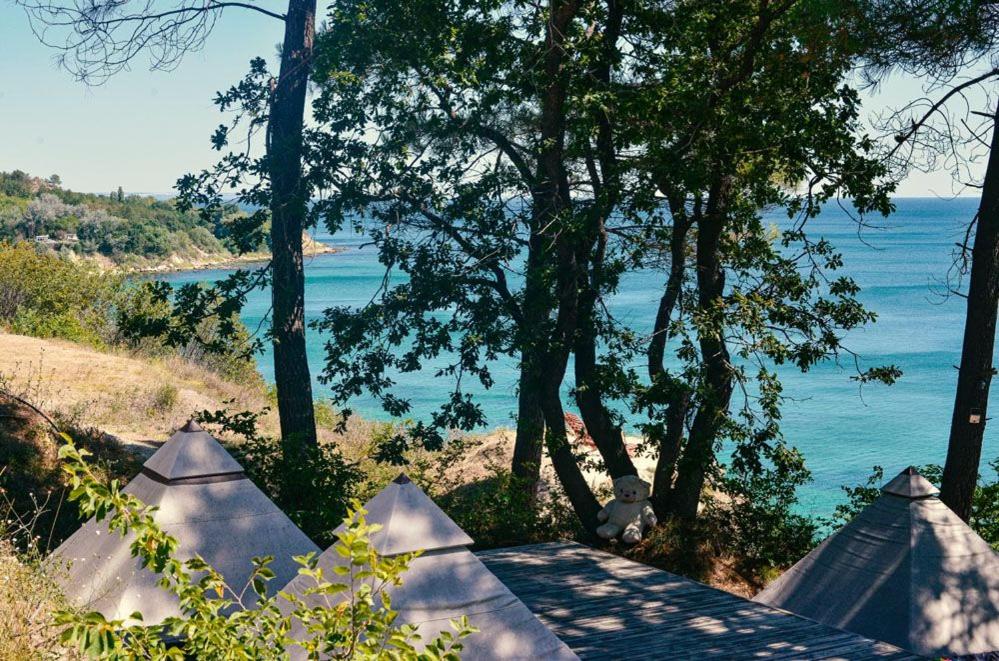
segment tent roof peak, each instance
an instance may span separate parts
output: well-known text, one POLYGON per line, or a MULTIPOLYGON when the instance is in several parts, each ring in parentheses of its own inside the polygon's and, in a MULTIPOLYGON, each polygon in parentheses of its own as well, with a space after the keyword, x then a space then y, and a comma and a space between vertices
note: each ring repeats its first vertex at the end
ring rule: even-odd
POLYGON ((435 504, 431 498, 403 472, 364 505, 368 522, 381 524, 383 528, 372 536, 372 543, 383 556, 420 551, 429 551, 468 546, 474 542, 448 515, 435 504))
POLYGON ((939 490, 923 476, 919 472, 915 467, 911 466, 902 471, 894 478, 882 487, 882 493, 911 499, 931 497, 939 494, 939 490))
POLYGON ((188 480, 194 478, 232 478, 244 473, 244 469, 222 446, 212 435, 205 431, 195 421, 191 420, 179 430, 144 463, 142 471, 153 474, 158 479, 168 483, 175 480, 188 480))
POLYGON ((186 424, 178 430, 185 433, 189 433, 200 432, 204 430, 193 417, 186 422, 186 424))

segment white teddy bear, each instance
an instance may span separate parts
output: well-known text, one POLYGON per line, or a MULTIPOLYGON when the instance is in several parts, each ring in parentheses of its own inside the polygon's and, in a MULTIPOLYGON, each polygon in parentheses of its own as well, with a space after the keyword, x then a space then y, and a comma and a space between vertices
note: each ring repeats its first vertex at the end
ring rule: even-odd
POLYGON ((622 539, 625 543, 634 544, 641 540, 644 528, 656 524, 657 520, 649 500, 651 485, 635 475, 627 475, 615 479, 613 483, 615 496, 597 515, 598 520, 605 523, 597 528, 596 532, 601 538, 611 540, 623 531, 622 539))

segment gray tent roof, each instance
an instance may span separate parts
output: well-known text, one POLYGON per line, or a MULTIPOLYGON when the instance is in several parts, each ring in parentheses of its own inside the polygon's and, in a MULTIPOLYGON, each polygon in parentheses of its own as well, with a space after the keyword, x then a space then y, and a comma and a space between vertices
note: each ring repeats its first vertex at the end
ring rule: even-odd
POLYGON ((879 498, 755 597, 755 601, 782 608, 819 622, 893 644, 924 656, 958 656, 999 651, 999 557, 993 549, 936 497, 937 490, 911 467, 885 485, 879 498))
MULTIPOLYGON (((242 590, 252 570, 252 557, 274 555, 270 568, 277 574, 269 586, 273 592, 293 578, 299 569, 291 556, 319 551, 313 542, 244 475, 240 466, 210 435, 193 425, 173 436, 145 464, 142 472, 130 481, 123 491, 159 508, 154 517, 164 530, 179 540, 177 558, 186 559, 198 554, 223 574, 231 588, 242 590)), ((159 576, 143 568, 130 551, 131 535, 124 537, 107 529, 106 523, 90 519, 55 551, 50 566, 69 599, 76 605, 101 612, 108 618, 125 618, 140 610, 146 623, 154 624, 180 612, 175 597, 157 586, 159 576)))
POLYGON ((195 421, 191 420, 177 432, 155 453, 146 461, 143 467, 146 473, 152 472, 161 478, 167 480, 224 475, 243 472, 242 466, 209 434, 202 429, 195 421))
POLYGON ((940 491, 917 471, 916 467, 909 467, 883 486, 881 490, 883 493, 908 498, 921 498, 938 495, 940 491))
POLYGON ((390 556, 420 550, 427 551, 472 545, 474 541, 419 488, 404 475, 400 475, 368 502, 365 506, 368 521, 380 523, 384 527, 372 540, 373 545, 380 555, 390 556))
MULTIPOLYGON (((390 589, 393 610, 398 612, 398 622, 415 625, 424 641, 434 638, 440 631, 452 631, 449 620, 464 615, 480 630, 464 641, 463 659, 575 659, 575 654, 531 613, 529 609, 465 547, 473 541, 421 490, 403 474, 365 505, 368 523, 379 523, 383 528, 372 535, 371 542, 384 556, 424 550, 423 554, 411 562, 409 568, 402 576, 403 585, 390 589)), ((318 564, 330 580, 334 580, 333 568, 348 562, 331 548, 319 557, 318 564)), ((312 580, 299 575, 283 590, 311 603, 316 598, 305 594, 312 580)), ((291 653, 293 658, 305 658, 300 649, 291 653)))

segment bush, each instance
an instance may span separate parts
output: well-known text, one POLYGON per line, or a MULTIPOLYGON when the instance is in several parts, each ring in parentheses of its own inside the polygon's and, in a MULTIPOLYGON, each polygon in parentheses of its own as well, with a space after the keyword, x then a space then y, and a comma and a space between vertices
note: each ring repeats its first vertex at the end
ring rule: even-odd
POLYGON ((179 398, 179 390, 173 383, 163 383, 152 392, 151 407, 154 413, 167 413, 173 410, 177 403, 179 398))
POLYGON ((558 483, 538 496, 535 504, 530 485, 513 475, 498 455, 486 458, 486 476, 471 483, 465 483, 465 476, 454 468, 460 458, 475 447, 477 441, 458 438, 450 441, 444 449, 430 456, 425 466, 413 478, 434 496, 436 502, 475 542, 475 548, 480 549, 580 538, 584 530, 558 483))
POLYGON ((46 338, 56 337, 98 346, 108 345, 114 333, 112 312, 124 294, 125 288, 121 278, 101 273, 90 266, 61 259, 52 253, 40 252, 31 244, 23 243, 12 245, 0 242, 0 323, 16 333, 46 338))
POLYGON ((178 354, 229 379, 245 381, 259 379, 251 353, 255 346, 235 312, 224 318, 218 314, 207 314, 198 321, 195 334, 175 344, 171 339, 172 324, 179 315, 172 301, 152 283, 132 283, 118 275, 100 271, 87 263, 67 260, 50 251, 38 250, 30 243, 11 244, 0 242, 0 327, 15 333, 44 338, 59 338, 103 348, 119 346, 153 355, 178 354))
POLYGON ((486 549, 579 538, 582 534, 582 526, 560 489, 542 498, 536 507, 531 507, 530 489, 507 469, 492 468, 490 477, 457 488, 437 498, 438 505, 464 530, 474 539, 476 549, 486 549))
POLYGON ((115 320, 119 342, 128 348, 156 354, 175 353, 188 361, 202 366, 232 381, 249 382, 261 380, 252 356, 257 346, 235 310, 223 311, 215 307, 220 302, 209 295, 198 299, 195 313, 188 311, 186 302, 177 302, 172 298, 173 290, 155 282, 143 282, 131 285, 116 307, 115 320))
POLYGON ((818 524, 813 518, 794 513, 788 506, 776 505, 772 501, 749 498, 740 498, 724 506, 711 506, 707 514, 708 524, 717 527, 723 550, 735 557, 741 571, 757 579, 791 566, 807 554, 814 547, 818 524))
MULTIPOLYGON (((0 416, 4 421, 0 429, 0 521, 17 521, 17 532, 8 528, 6 540, 22 552, 28 552, 37 547, 44 551, 55 547, 79 527, 79 517, 74 505, 66 502, 66 483, 57 461, 58 447, 48 422, 29 406, 11 395, 0 393, 0 416)), ((121 447, 117 442, 98 431, 70 428, 81 444, 92 453, 96 462, 95 469, 103 478, 128 480, 140 470, 142 461, 121 447)))
POLYGON ((710 582, 712 572, 723 550, 719 548, 719 530, 701 519, 690 521, 674 518, 669 518, 647 531, 642 541, 627 551, 626 555, 631 558, 685 576, 704 582, 710 582))

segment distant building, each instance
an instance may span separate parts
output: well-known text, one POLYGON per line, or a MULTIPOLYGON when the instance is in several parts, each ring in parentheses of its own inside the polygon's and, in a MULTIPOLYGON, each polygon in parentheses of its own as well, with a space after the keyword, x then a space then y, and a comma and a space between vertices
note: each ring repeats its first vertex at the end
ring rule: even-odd
POLYGON ((78 235, 74 233, 69 233, 63 235, 58 238, 54 238, 48 234, 36 235, 33 241, 37 244, 52 248, 57 248, 66 245, 70 245, 78 243, 79 241, 78 235))

